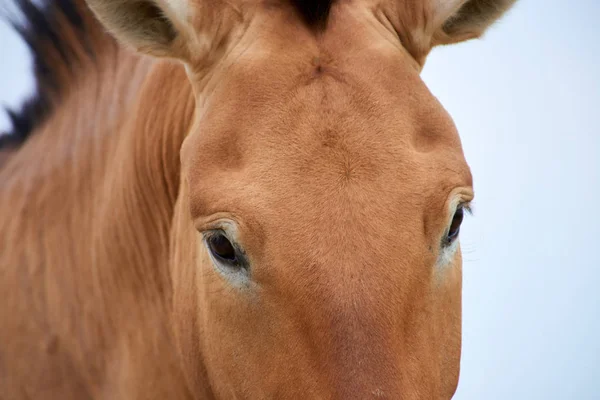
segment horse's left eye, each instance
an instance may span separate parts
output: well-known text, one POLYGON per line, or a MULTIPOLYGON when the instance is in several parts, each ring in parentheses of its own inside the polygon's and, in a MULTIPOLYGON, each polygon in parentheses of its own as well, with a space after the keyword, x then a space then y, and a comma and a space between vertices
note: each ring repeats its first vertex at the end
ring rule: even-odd
POLYGON ((461 225, 464 217, 464 208, 459 206, 455 212, 447 234, 445 244, 448 245, 452 244, 457 238, 459 234, 461 225))

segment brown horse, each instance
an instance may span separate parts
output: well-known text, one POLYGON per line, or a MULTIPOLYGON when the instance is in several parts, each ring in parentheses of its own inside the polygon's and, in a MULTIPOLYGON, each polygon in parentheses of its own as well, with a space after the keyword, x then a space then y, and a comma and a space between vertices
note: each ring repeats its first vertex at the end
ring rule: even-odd
POLYGON ((6 154, 0 175, 0 399, 295 399, 449 399, 457 387, 461 346, 461 258, 457 233, 473 195, 472 181, 453 122, 419 77, 425 59, 431 48, 480 36, 515 0, 119 0, 87 0, 95 15, 80 0, 57 0, 41 11, 28 0, 19 0, 30 26, 16 24, 35 53, 39 99, 14 116, 17 137, 29 136, 18 149, 6 154))

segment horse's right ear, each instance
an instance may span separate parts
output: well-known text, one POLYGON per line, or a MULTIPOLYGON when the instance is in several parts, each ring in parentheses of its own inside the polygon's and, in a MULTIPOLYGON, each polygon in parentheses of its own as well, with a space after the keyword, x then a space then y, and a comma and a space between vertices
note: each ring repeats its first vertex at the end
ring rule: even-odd
POLYGON ((201 22, 207 34, 216 24, 222 26, 221 21, 209 20, 213 17, 222 17, 223 13, 218 4, 209 5, 199 1, 185 0, 86 0, 89 6, 100 21, 118 40, 142 53, 148 54, 158 57, 178 58, 190 62, 192 57, 201 57, 203 51, 209 50, 211 38, 203 32, 194 32, 194 23, 201 22), (198 46, 204 47, 198 50, 198 46))
POLYGON ((168 5, 158 0, 86 0, 89 6, 103 25, 120 41, 143 53, 159 56, 172 56, 176 54, 178 49, 175 48, 178 38, 181 34, 177 15, 171 11, 168 5))

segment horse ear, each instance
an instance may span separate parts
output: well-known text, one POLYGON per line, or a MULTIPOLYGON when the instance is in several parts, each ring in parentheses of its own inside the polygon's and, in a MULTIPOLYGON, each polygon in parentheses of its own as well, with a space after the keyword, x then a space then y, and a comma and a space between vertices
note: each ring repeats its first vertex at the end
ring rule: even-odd
POLYGON ((160 0, 86 0, 89 6, 100 21, 118 40, 140 52, 160 57, 186 58, 186 51, 184 38, 187 27, 185 17, 180 11, 186 8, 184 4, 179 5, 174 3, 186 3, 188 0, 174 0, 170 1, 160 0))
POLYGON ((484 32, 506 12, 512 7, 516 0, 431 0, 434 25, 438 29, 434 32, 432 46, 439 45, 456 43, 482 36, 484 32))

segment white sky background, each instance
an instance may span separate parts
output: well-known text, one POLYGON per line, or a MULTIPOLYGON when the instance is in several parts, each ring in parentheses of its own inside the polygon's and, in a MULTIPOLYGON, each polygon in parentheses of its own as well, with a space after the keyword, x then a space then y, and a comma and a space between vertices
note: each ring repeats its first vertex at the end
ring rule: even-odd
MULTIPOLYGON (((600 0, 520 0, 520 4, 482 40, 435 50, 429 59, 423 74, 425 81, 453 116, 460 131, 466 156, 473 170, 476 191, 475 216, 467 219, 462 235, 464 258, 464 312, 463 355, 460 385, 455 398, 460 400, 529 399, 600 399, 600 29, 600 0)), ((27 51, 6 25, 0 24, 0 104, 16 106, 32 88, 27 51)), ((8 128, 6 116, 0 112, 0 132, 8 128)))

